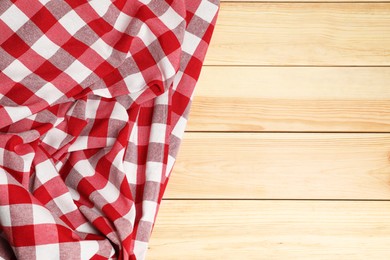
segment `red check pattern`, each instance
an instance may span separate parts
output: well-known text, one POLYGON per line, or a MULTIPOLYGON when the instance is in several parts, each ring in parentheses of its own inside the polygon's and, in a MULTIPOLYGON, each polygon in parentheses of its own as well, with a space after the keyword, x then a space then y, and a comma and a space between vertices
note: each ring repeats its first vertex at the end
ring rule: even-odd
POLYGON ((185 128, 194 90, 214 27, 218 11, 218 0, 89 0, 38 0, 1 0, 0 5, 0 259, 145 259, 149 241, 163 194, 170 176, 185 128))

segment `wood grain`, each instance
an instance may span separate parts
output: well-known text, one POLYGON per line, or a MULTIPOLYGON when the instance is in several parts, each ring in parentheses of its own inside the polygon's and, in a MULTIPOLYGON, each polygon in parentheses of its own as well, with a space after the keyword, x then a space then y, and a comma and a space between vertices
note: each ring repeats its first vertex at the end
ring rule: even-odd
POLYGON ((222 0, 221 9, 200 79, 195 92, 187 129, 160 208, 150 243, 147 259, 226 259, 265 260, 306 259, 343 260, 390 259, 390 57, 390 2, 378 0, 277 0, 261 1, 257 0, 233 1, 222 0))
POLYGON ((220 201, 200 201, 163 201, 150 243, 148 259, 170 260, 181 259, 254 259, 259 260, 278 259, 282 260, 289 259, 343 259, 354 260, 371 259, 382 260, 389 259, 390 253, 389 243, 390 239, 390 201, 384 201, 220 201))
POLYGON ((323 131, 376 132, 390 132, 390 67, 238 67, 204 67, 195 91, 194 100, 191 110, 187 130, 192 131, 323 131))
POLYGON ((390 199, 390 134, 343 134, 305 133, 301 134, 293 133, 186 133, 164 197, 169 198, 203 198, 212 199, 216 198, 235 199, 390 199))
POLYGON ((390 3, 241 3, 222 3, 216 27, 205 63, 209 65, 316 65, 323 65, 329 66, 334 65, 390 65, 390 3))

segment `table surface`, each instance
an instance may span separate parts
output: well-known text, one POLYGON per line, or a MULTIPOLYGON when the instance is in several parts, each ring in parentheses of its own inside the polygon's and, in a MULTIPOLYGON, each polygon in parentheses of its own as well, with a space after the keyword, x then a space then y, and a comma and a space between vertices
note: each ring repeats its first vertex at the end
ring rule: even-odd
POLYGON ((212 40, 195 93, 186 133, 164 196, 150 242, 147 259, 165 260, 184 259, 332 259, 390 259, 390 1, 343 1, 293 0, 269 1, 222 1, 220 13, 212 40))

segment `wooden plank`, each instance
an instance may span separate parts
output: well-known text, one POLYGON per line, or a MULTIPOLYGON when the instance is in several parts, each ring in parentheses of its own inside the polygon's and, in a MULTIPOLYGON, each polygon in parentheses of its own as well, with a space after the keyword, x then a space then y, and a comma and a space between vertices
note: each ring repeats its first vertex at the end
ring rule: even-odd
POLYGON ((336 133, 330 134, 306 133, 302 134, 292 133, 185 133, 183 142, 166 191, 165 198, 235 198, 266 199, 390 199, 390 134, 352 134, 336 133))
POLYGON ((203 67, 199 82, 195 90, 194 101, 190 113, 188 131, 315 131, 390 132, 390 67, 203 67))
POLYGON ((222 3, 217 24, 206 59, 205 64, 212 65, 364 65, 390 65, 390 3, 252 3, 248 3, 222 3))
POLYGON ((146 256, 150 259, 170 260, 181 259, 281 259, 350 259, 368 259, 385 260, 390 259, 390 201, 384 201, 231 201, 163 201, 150 242, 150 248, 146 256))

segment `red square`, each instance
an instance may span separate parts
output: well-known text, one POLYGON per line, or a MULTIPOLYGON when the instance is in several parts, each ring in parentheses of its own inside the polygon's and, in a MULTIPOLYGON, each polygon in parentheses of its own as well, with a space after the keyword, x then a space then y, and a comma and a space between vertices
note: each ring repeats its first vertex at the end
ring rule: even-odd
POLYGON ((89 135, 93 137, 107 137, 108 131, 109 122, 108 119, 96 119, 95 118, 94 123, 89 135))
POLYGON ((12 229, 12 245, 17 247, 26 246, 35 246, 36 242, 35 241, 35 230, 34 225, 24 225, 22 226, 13 226, 12 229))
POLYGON ((118 69, 117 68, 112 71, 106 76, 103 79, 105 83, 108 87, 113 85, 121 80, 123 80, 123 77, 118 69))
POLYGON ((57 230, 58 240, 59 243, 68 242, 77 241, 77 237, 73 232, 72 230, 64 226, 60 225, 56 225, 57 230))
POLYGON ((94 73, 100 77, 101 78, 105 77, 105 76, 110 74, 115 68, 108 62, 105 61, 99 65, 95 70, 94 68, 94 73))
POLYGON ((95 170, 99 173, 99 177, 96 177, 94 180, 94 185, 97 190, 104 188, 106 185, 110 177, 110 170, 112 166, 112 161, 107 158, 110 155, 108 154, 107 154, 100 159, 96 165, 95 170))
POLYGON ((57 20, 47 8, 43 6, 35 15, 31 17, 31 21, 33 21, 42 32, 46 33, 53 25, 57 23, 57 20))
POLYGON ((51 201, 53 198, 53 197, 48 191, 45 186, 41 185, 43 186, 41 186, 35 190, 33 194, 35 198, 36 198, 44 205, 51 201))
POLYGON ((141 71, 143 71, 147 69, 156 65, 156 62, 154 58, 150 52, 148 48, 145 47, 140 51, 134 54, 133 57, 133 58, 140 70, 141 71))
POLYGON ((202 66, 202 62, 198 59, 194 57, 192 57, 189 62, 184 72, 186 74, 190 76, 196 80, 199 78, 200 73, 202 66))
POLYGON ((120 210, 122 208, 116 208, 111 204, 105 204, 107 205, 103 206, 102 210, 105 215, 109 216, 112 221, 116 221, 115 220, 120 218, 124 215, 118 214, 120 213, 116 210, 120 210))
POLYGON ((47 60, 38 68, 34 71, 35 74, 39 76, 45 80, 49 82, 56 78, 57 77, 63 72, 59 69, 49 61, 47 60))
POLYGON ((89 26, 96 34, 100 36, 100 37, 109 32, 112 31, 113 27, 112 25, 111 25, 106 21, 102 18, 98 18, 100 19, 96 19, 88 23, 89 26))
MULTIPOLYGON (((139 126, 150 126, 152 123, 152 119, 153 115, 154 107, 150 106, 152 107, 141 107, 140 110, 138 120, 138 122, 137 122, 139 126)), ((153 100, 150 101, 153 102, 153 100)))
POLYGON ((165 54, 168 55, 175 51, 180 50, 181 45, 176 36, 172 31, 168 31, 158 37, 158 40, 165 54))
POLYGON ((6 96, 13 100, 16 103, 20 105, 24 104, 27 100, 33 96, 34 96, 34 93, 23 85, 19 83, 17 83, 7 92, 6 96))
POLYGON ((25 188, 18 185, 10 184, 8 184, 9 202, 9 204, 28 204, 32 203, 30 196, 30 195, 26 189, 25 188))
POLYGON ((137 17, 143 22, 150 21, 152 19, 159 19, 157 18, 156 18, 156 14, 154 13, 153 12, 149 6, 145 5, 142 5, 138 10, 138 15, 137 17))
MULTIPOLYGON (((203 37, 203 41, 207 43, 209 43, 211 39, 215 26, 212 24, 210 24, 205 33, 203 37)), ((215 17, 214 19, 216 19, 215 17)))
POLYGON ((73 37, 71 37, 68 41, 61 46, 62 48, 74 57, 77 58, 81 56, 81 55, 90 47, 77 39, 73 37))
POLYGON ((81 5, 88 3, 88 1, 86 0, 66 0, 65 2, 74 9, 81 5))
POLYGON ((79 134, 87 124, 87 121, 76 117, 71 116, 68 120, 68 124, 67 133, 68 133, 74 136, 78 136, 79 134))
POLYGON ((138 167, 140 165, 145 165, 146 163, 148 147, 147 145, 138 145, 137 147, 138 153, 137 163, 138 167))
POLYGON ((30 48, 23 39, 22 39, 15 33, 4 42, 1 46, 1 47, 11 55, 16 58, 18 58, 30 49, 30 48))
MULTIPOLYGON (((87 178, 82 178, 78 184, 77 189, 78 191, 82 191, 82 195, 86 197, 89 197, 90 194, 96 191, 96 186, 95 188, 87 178)), ((82 172, 81 174, 83 174, 82 172)))
POLYGON ((123 36, 117 42, 113 47, 115 49, 121 52, 126 53, 129 51, 129 48, 135 38, 134 37, 127 34, 123 34, 123 36))
POLYGON ((192 19, 194 15, 194 13, 190 11, 187 10, 186 12, 186 16, 185 19, 187 24, 189 24, 192 19))
POLYGON ((106 235, 114 231, 103 217, 99 217, 94 221, 91 223, 101 232, 105 235, 106 235))
POLYGON ((177 114, 182 115, 186 109, 190 100, 188 97, 178 92, 175 92, 172 97, 172 111, 177 114))

